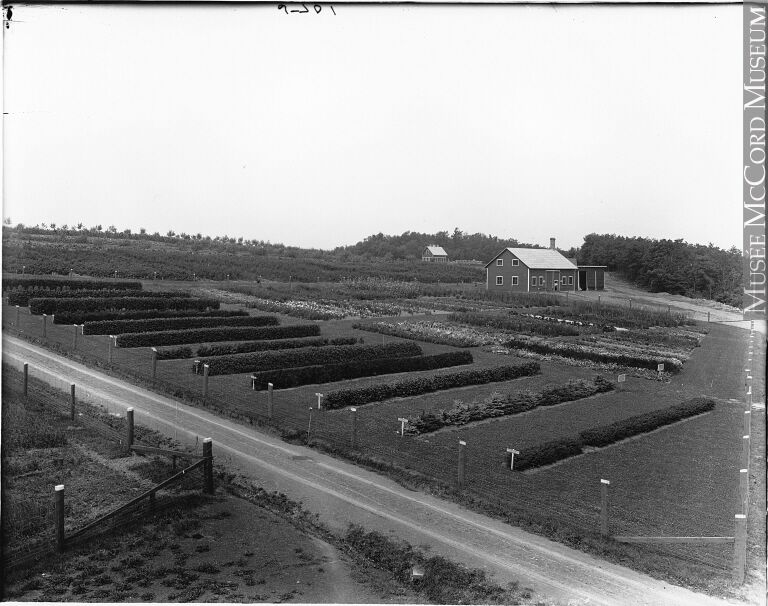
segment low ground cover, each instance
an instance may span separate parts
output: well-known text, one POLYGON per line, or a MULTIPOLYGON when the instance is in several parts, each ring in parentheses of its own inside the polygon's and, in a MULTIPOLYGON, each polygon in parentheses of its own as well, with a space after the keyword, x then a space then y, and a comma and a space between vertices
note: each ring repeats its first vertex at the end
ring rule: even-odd
POLYGON ((577 319, 601 325, 608 325, 631 328, 648 328, 654 326, 674 327, 696 324, 683 313, 638 308, 634 308, 591 301, 574 301, 569 306, 549 307, 542 311, 546 315, 564 318, 577 319))
POLYGON ((452 322, 502 330, 504 331, 547 336, 576 336, 581 333, 574 325, 554 322, 549 322, 525 315, 518 314, 504 316, 497 314, 470 312, 450 313, 447 319, 452 322))
POLYGON ((384 321, 360 323, 353 324, 353 328, 370 332, 375 332, 398 337, 459 347, 474 347, 494 343, 498 340, 488 331, 475 328, 452 325, 437 321, 422 321, 384 321))

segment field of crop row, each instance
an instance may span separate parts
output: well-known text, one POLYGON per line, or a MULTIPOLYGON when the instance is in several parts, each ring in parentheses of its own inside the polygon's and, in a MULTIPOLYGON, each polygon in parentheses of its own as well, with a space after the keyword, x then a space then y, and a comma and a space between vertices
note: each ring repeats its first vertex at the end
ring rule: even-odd
MULTIPOLYGON (((740 408, 725 403, 740 387, 730 377, 744 362, 739 335, 721 326, 701 327, 662 313, 629 315, 630 322, 616 330, 617 312, 606 305, 599 309, 559 305, 560 311, 508 303, 503 306, 482 305, 447 316, 334 320, 308 321, 302 316, 274 309, 277 327, 215 327, 125 333, 114 348, 107 337, 80 333, 72 326, 47 325, 45 340, 84 358, 101 360, 166 392, 253 423, 267 423, 279 428, 288 439, 299 440, 418 482, 438 482, 448 489, 456 484, 459 441, 466 442, 466 482, 462 493, 499 506, 512 521, 569 542, 594 541, 598 529, 599 479, 605 476, 612 480, 611 522, 616 531, 628 534, 729 534, 736 503, 740 408), (640 423, 647 431, 660 427, 642 417, 680 422, 595 450, 591 443, 555 465, 528 471, 509 471, 506 448, 526 453, 548 442, 620 423, 640 423), (716 399, 714 408, 697 409, 690 419, 664 412, 702 394, 716 399), (174 345, 184 349, 176 359, 154 359, 150 347, 174 345), (208 374, 191 373, 193 355, 207 354, 208 374), (270 337, 262 331, 300 330, 311 326, 311 332, 270 337), (417 432, 420 420, 440 418, 442 423, 417 432), (533 371, 506 373, 503 368, 529 368, 533 371), (274 392, 259 391, 268 382, 274 383, 274 392), (713 450, 706 440, 717 436, 719 443, 713 450), (655 372, 659 362, 666 366, 663 375, 655 372), (702 374, 714 377, 709 386, 701 378, 702 374), (618 373, 626 373, 626 381, 618 383, 618 373), (717 363, 728 367, 712 373, 717 363)), ((730 557, 727 548, 667 548, 636 546, 620 548, 642 569, 664 576, 673 558, 689 583, 725 583, 730 557)), ((16 323, 13 308, 5 307, 4 324, 32 338, 42 338, 41 318, 23 310, 16 323)), ((264 311, 227 297, 213 304, 222 311, 264 315, 264 311)), ((99 321, 120 321, 121 308, 108 318, 109 297, 101 305, 81 311, 100 315, 99 321)), ((197 293, 201 301, 213 299, 213 292, 197 293)), ((615 436, 634 434, 615 430, 615 436)))

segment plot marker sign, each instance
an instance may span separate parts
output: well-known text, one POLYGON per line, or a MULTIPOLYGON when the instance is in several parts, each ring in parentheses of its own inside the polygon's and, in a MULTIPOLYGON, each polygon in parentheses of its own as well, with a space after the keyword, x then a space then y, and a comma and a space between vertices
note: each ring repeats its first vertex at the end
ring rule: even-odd
POLYGON ((406 423, 408 423, 408 419, 406 418, 398 418, 401 424, 401 428, 400 433, 401 437, 404 437, 404 428, 406 423))
POLYGON ((514 458, 516 454, 520 454, 520 451, 514 450, 516 449, 507 448, 506 451, 507 452, 509 456, 510 466, 510 470, 514 470, 514 458))
POLYGON ((322 404, 323 394, 318 392, 315 394, 317 398, 317 408, 318 410, 322 410, 322 404))

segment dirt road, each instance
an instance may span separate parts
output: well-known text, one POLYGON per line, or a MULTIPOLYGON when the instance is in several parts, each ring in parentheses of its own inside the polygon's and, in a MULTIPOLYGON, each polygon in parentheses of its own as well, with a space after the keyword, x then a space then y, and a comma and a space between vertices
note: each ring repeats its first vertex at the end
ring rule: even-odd
POLYGON ((299 501, 331 527, 344 528, 351 522, 392 534, 417 545, 430 545, 430 551, 487 571, 501 584, 516 580, 534 589, 538 598, 569 604, 634 605, 680 605, 703 606, 727 603, 671 585, 596 558, 421 493, 409 491, 387 479, 306 448, 290 445, 268 435, 107 376, 20 340, 3 335, 3 360, 18 368, 25 362, 29 362, 31 374, 60 387, 75 383, 79 393, 115 412, 123 414, 126 408, 133 407, 137 422, 165 432, 183 442, 194 443, 206 437, 213 438, 215 459, 220 463, 225 460, 234 470, 251 477, 269 490, 278 490, 299 501))

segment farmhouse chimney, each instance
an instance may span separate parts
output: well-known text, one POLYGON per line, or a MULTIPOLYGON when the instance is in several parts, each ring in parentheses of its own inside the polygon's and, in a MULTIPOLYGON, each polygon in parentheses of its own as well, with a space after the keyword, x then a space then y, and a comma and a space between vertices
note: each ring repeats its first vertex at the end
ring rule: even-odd
POLYGON ((555 250, 556 246, 555 244, 556 240, 554 237, 550 238, 550 244, 549 248, 553 250, 555 250))

